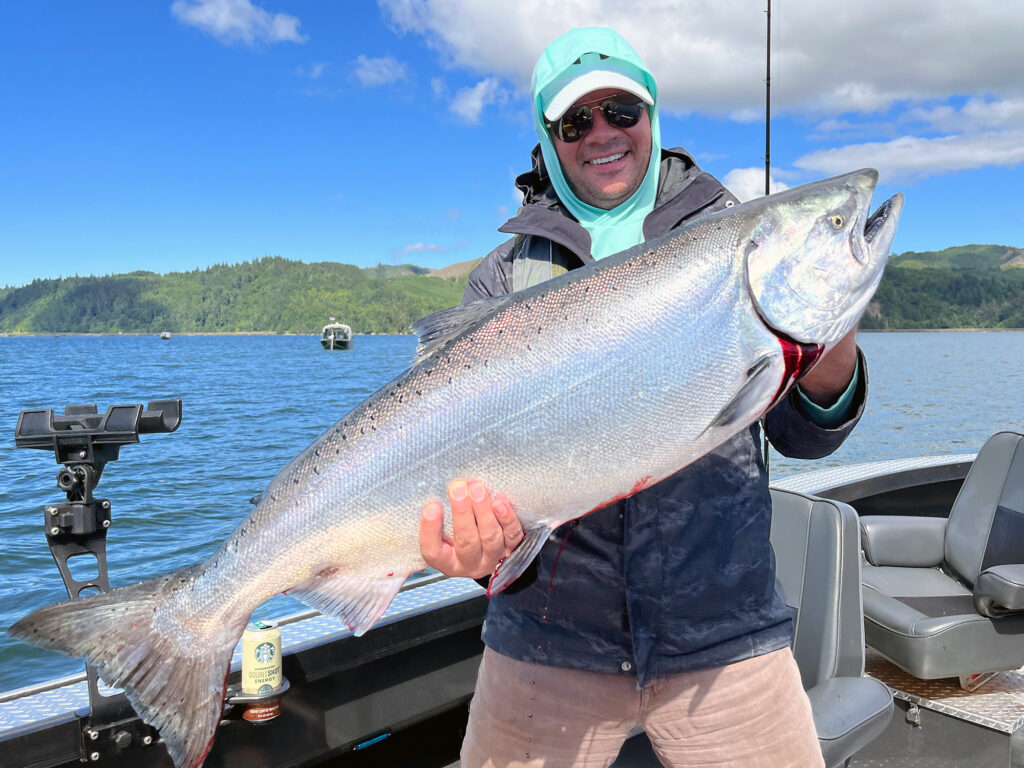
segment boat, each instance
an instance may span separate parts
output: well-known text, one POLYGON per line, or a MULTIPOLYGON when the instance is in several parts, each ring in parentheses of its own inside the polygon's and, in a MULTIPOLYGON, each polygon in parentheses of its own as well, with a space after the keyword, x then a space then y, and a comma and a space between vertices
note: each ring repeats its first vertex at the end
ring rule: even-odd
MULTIPOLYGON (((1024 515, 1024 434, 1001 431, 976 453, 880 461, 805 472, 772 482, 772 536, 779 588, 795 614, 796 636, 793 648, 813 710, 828 768, 882 766, 1024 766, 1024 666, 1006 670, 1005 658, 992 664, 985 659, 987 641, 1001 634, 1022 632, 1009 646, 1024 652, 1022 614, 989 620, 955 593, 955 610, 932 604, 939 636, 963 617, 968 631, 986 621, 997 623, 991 635, 946 633, 946 640, 928 646, 930 635, 886 637, 886 622, 899 612, 885 603, 885 582, 872 569, 884 568, 891 583, 901 556, 933 584, 940 576, 950 581, 951 567, 923 554, 930 546, 942 558, 941 541, 978 534, 960 518, 982 511, 1014 526, 1024 515), (914 676, 903 667, 936 663, 935 656, 975 674, 950 675, 947 668, 924 669, 927 679, 914 676)), ((470 579, 422 573, 411 578, 376 627, 358 638, 340 621, 309 611, 279 618, 287 693, 279 693, 280 716, 257 725, 243 718, 247 700, 234 696, 241 673, 238 649, 232 663, 225 711, 206 768, 302 766, 345 768, 352 766, 455 766, 483 647, 480 637, 487 601, 483 589, 470 579)), ((134 716, 121 694, 109 690, 91 694, 87 673, 0 694, 0 763, 11 768, 71 768, 85 762, 121 767, 166 768, 170 763, 158 733, 134 716)), ((180 418, 180 401, 157 401, 136 420, 150 431, 174 431, 180 418)), ((614 767, 658 766, 647 736, 638 731, 626 741, 614 767)), ((907 597, 910 611, 927 608, 907 597)))
POLYGON ((339 323, 334 322, 332 317, 332 322, 323 327, 321 337, 321 345, 325 350, 347 349, 351 348, 352 342, 352 332, 349 326, 339 323))
POLYGON ((168 331, 165 331, 160 333, 160 339, 165 340, 169 340, 172 338, 172 334, 168 331))

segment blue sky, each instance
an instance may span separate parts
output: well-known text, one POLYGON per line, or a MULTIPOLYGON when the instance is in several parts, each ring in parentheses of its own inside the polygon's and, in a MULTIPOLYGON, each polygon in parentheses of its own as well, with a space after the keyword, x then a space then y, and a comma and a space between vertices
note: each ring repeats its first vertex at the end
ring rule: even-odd
MULTIPOLYGON (((162 273, 278 255, 305 261, 330 260, 354 264, 411 263, 434 268, 481 256, 504 239, 496 230, 518 207, 513 178, 526 168, 535 137, 527 112, 530 71, 545 43, 570 27, 597 24, 615 27, 638 49, 660 82, 663 145, 682 145, 745 200, 763 189, 764 0, 685 1, 636 4, 606 1, 382 0, 378 3, 299 0, 57 0, 0 5, 0 286, 23 285, 36 278, 149 270, 162 273)), ((1024 247, 1024 3, 868 0, 839 6, 807 0, 776 0, 773 7, 772 160, 775 185, 790 186, 869 165, 883 174, 877 198, 904 191, 906 206, 893 251, 927 250, 978 242, 1024 247)))

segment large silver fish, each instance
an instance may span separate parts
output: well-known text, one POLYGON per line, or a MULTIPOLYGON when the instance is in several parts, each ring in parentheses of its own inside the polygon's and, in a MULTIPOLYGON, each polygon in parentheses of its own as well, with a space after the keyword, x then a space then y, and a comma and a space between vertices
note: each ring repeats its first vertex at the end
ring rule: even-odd
POLYGON ((476 478, 509 497, 528 535, 518 549, 497 568, 488 590, 495 594, 520 574, 556 526, 650 486, 689 464, 758 419, 790 388, 804 366, 854 328, 880 280, 903 201, 899 194, 867 216, 878 173, 865 169, 753 201, 697 220, 666 236, 518 293, 437 313, 415 324, 422 342, 411 367, 336 423, 274 478, 249 516, 207 562, 138 584, 37 610, 10 629, 12 636, 89 660, 107 683, 123 687, 141 717, 159 729, 176 767, 201 765, 211 745, 220 715, 231 654, 254 608, 282 590, 344 620, 360 635, 380 617, 408 575, 425 567, 418 543, 418 517, 426 501, 445 498, 446 483, 457 477, 476 478))

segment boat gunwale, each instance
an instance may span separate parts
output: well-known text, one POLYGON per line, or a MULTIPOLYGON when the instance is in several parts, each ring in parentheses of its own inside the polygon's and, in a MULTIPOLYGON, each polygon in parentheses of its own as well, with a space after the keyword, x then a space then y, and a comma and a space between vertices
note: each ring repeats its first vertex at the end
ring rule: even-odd
MULTIPOLYGON (((964 476, 976 454, 958 454, 883 460, 827 468, 796 473, 773 481, 771 487, 814 495, 820 495, 840 501, 847 500, 836 496, 856 498, 855 494, 863 496, 866 488, 872 494, 964 476)), ((0 692, 0 704, 50 691, 85 681, 87 675, 83 672, 33 684, 16 689, 0 692)), ((440 573, 430 573, 411 579, 404 584, 400 592, 421 588, 450 578, 440 573)), ((317 619, 323 615, 315 609, 305 610, 272 619, 280 626, 317 619)), ((418 608, 412 615, 432 610, 445 602, 441 600, 418 608)), ((0 718, 0 733, 4 733, 3 722, 0 718)))

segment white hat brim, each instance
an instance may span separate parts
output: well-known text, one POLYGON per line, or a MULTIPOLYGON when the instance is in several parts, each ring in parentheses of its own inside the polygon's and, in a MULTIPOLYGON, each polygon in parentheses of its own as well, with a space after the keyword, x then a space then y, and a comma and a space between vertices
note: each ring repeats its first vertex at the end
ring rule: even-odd
POLYGON ((605 89, 616 89, 633 94, 649 105, 653 105, 654 101, 649 92, 644 86, 623 74, 607 70, 593 70, 574 79, 558 92, 544 110, 544 115, 547 120, 553 120, 560 116, 581 97, 594 91, 605 89))

